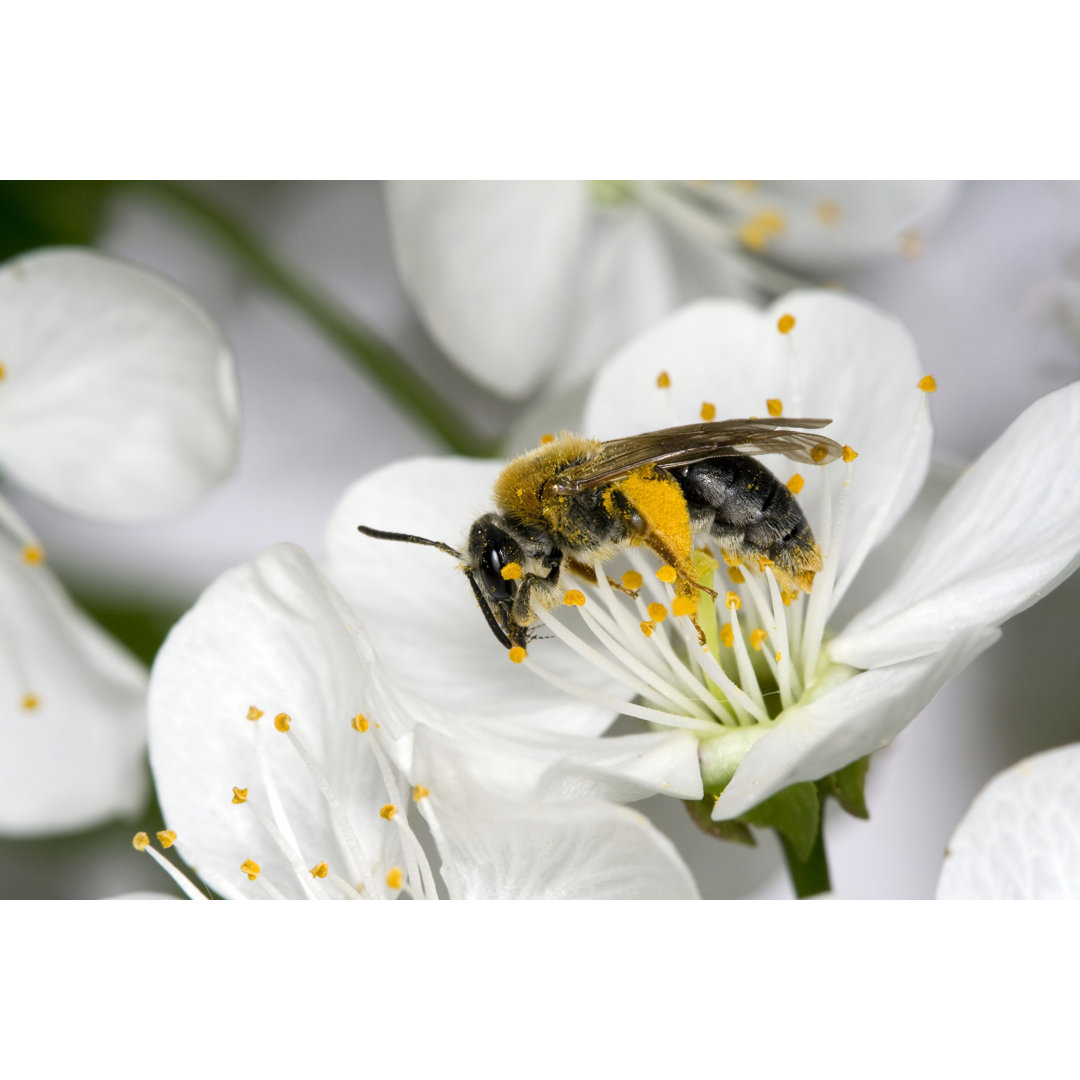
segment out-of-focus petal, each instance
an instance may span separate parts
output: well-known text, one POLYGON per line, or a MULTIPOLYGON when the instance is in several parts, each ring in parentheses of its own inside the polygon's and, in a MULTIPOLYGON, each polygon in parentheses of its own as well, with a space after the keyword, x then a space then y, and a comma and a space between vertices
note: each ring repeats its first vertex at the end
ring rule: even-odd
POLYGON ((237 395, 230 347, 214 322, 188 297, 161 276, 77 247, 39 250, 6 263, 0 271, 0 464, 13 479, 64 509, 108 520, 135 521, 169 514, 188 507, 226 477, 234 466, 237 441, 237 395))

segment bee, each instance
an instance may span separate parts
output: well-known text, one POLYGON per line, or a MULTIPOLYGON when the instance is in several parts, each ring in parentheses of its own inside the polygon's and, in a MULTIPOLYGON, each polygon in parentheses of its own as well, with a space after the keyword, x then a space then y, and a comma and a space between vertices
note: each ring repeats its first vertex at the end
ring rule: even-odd
POLYGON ((694 423, 603 442, 566 433, 511 461, 495 481, 495 511, 483 514, 471 525, 465 553, 439 541, 360 526, 358 531, 373 538, 431 545, 459 559, 479 605, 496 639, 506 648, 525 647, 537 618, 536 607, 551 608, 564 596, 566 572, 596 584, 595 564, 608 561, 626 545, 646 545, 674 572, 675 594, 692 600, 687 609, 696 608, 697 592, 716 593, 697 581, 692 561, 695 539, 715 543, 731 562, 768 561, 782 588, 809 591, 822 563, 820 550, 795 495, 754 456, 777 453, 804 464, 824 465, 843 455, 841 445, 813 432, 832 422, 826 419, 760 419, 694 423))

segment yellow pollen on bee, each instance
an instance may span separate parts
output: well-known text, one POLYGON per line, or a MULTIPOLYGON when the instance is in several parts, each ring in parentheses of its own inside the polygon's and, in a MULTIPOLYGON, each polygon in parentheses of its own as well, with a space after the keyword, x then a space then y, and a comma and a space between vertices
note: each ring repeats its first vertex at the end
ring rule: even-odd
POLYGON ((232 789, 233 794, 232 801, 233 804, 244 804, 247 800, 249 788, 241 788, 234 786, 232 789))
POLYGON ((33 693, 26 693, 20 700, 20 707, 26 711, 32 711, 38 708, 41 703, 39 696, 33 693))
POLYGON ((246 875, 250 881, 256 880, 261 871, 260 864, 249 858, 242 863, 240 869, 246 875))
POLYGON ((787 334, 795 327, 795 318, 789 314, 784 314, 778 319, 777 328, 781 334, 787 334))
POLYGON ((163 849, 168 849, 174 844, 177 838, 176 832, 170 829, 156 832, 156 837, 163 849))
POLYGON ((34 544, 26 544, 21 551, 21 557, 24 562, 29 565, 38 565, 45 561, 45 554, 44 550, 40 545, 34 544))
POLYGON ((898 244, 901 255, 910 259, 916 258, 924 253, 926 246, 925 238, 922 233, 914 229, 909 229, 901 233, 898 239, 898 244))
POLYGON ((350 721, 351 727, 358 732, 365 733, 369 727, 369 722, 363 713, 358 712, 350 721))
POLYGON ((734 639, 734 634, 733 629, 730 623, 725 623, 721 628, 720 635, 721 641, 724 646, 728 648, 733 647, 734 639))
POLYGON ((741 584, 745 582, 745 576, 742 571, 742 570, 737 567, 729 567, 727 571, 729 577, 732 582, 736 584, 741 584))
POLYGON ((132 840, 132 845, 136 850, 141 852, 146 850, 150 843, 150 838, 146 832, 141 831, 136 833, 132 840))
POLYGON ((668 613, 666 607, 662 604, 657 602, 653 602, 648 605, 647 610, 653 622, 662 623, 666 618, 668 613))
POLYGON ((651 637, 652 634, 655 628, 655 621, 642 621, 639 625, 642 632, 646 637, 651 637))
POLYGON ((563 603, 567 606, 584 606, 586 601, 585 595, 579 590, 571 589, 565 594, 563 603))
POLYGON ((783 410, 782 400, 777 398, 766 399, 767 410, 770 417, 780 417, 783 410))
POLYGON ((551 433, 546 433, 541 435, 540 440, 540 445, 546 445, 551 443, 555 441, 555 436, 551 433))
POLYGON ((389 803, 381 807, 379 814, 380 817, 388 821, 392 820, 397 811, 396 805, 389 803))
POLYGON ((422 799, 428 796, 430 793, 429 789, 421 785, 418 784, 414 786, 412 795, 413 801, 418 803, 422 799))
POLYGON ((725 606, 730 610, 737 610, 742 608, 742 601, 738 594, 733 591, 728 591, 725 600, 725 606))
POLYGON ((400 867, 393 867, 386 873, 386 884, 390 889, 395 891, 400 890, 404 882, 404 874, 400 867))
POLYGON ((755 628, 750 635, 750 645, 757 651, 761 651, 763 642, 765 641, 768 635, 762 628, 755 628))
POLYGON ((657 376, 656 383, 657 387, 661 389, 669 388, 671 384, 671 380, 668 372, 663 371, 657 376))
POLYGON ((845 463, 849 463, 855 460, 860 455, 853 448, 845 444, 842 449, 842 459, 845 463))
POLYGON ((696 596, 677 596, 672 603, 672 613, 676 616, 683 616, 695 614, 698 609, 698 600, 696 596))
POLYGON ((257 721, 264 715, 263 711, 252 705, 247 712, 246 717, 248 721, 257 721))
POLYGON ((518 562, 510 562, 501 568, 500 573, 503 580, 516 580, 522 578, 522 568, 518 562))
POLYGON ((626 589, 633 590, 641 589, 643 582, 642 576, 639 572, 631 570, 624 573, 621 578, 621 583, 626 589))
POLYGON ((284 733, 289 731, 291 724, 291 717, 286 713, 283 712, 276 715, 274 719, 274 726, 277 731, 284 733))
POLYGON ((525 660, 527 655, 526 650, 520 646, 513 646, 508 652, 508 657, 512 663, 519 664, 525 660))
POLYGON ((928 374, 921 378, 917 384, 917 388, 927 393, 931 393, 937 390, 936 380, 933 376, 928 374))
POLYGON ((667 564, 665 564, 656 571, 656 575, 659 580, 667 584, 671 584, 675 582, 677 575, 675 568, 667 564))
POLYGON ((701 419, 706 422, 714 420, 716 415, 716 408, 714 404, 707 402, 703 402, 701 407, 700 414, 701 419))
POLYGON ((822 445, 817 445, 810 452, 810 456, 813 461, 818 464, 822 463, 828 455, 828 451, 826 447, 822 445))
POLYGON ((329 870, 328 865, 326 861, 321 861, 311 868, 309 872, 313 878, 326 878, 329 870))
POLYGON ((773 559, 763 556, 758 557, 758 567, 760 573, 764 573, 767 568, 774 565, 773 559))
POLYGON ((840 218, 840 207, 834 202, 830 200, 824 200, 818 204, 815 210, 816 215, 820 223, 824 225, 832 225, 840 218))
POLYGON ((740 558, 728 552, 722 552, 722 558, 725 564, 730 567, 738 567, 740 564, 740 558))

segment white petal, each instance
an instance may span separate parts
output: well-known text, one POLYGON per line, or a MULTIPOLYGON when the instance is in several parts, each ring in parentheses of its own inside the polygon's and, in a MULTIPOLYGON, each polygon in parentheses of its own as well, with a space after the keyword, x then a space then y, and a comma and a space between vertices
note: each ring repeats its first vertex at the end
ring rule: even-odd
MULTIPOLYGON (((335 510, 327 527, 325 572, 375 638, 379 656, 390 680, 407 687, 431 706, 548 730, 582 734, 600 734, 614 718, 614 711, 569 697, 507 659, 506 651, 493 636, 455 559, 434 548, 371 539, 357 532, 358 524, 440 540, 461 551, 474 518, 492 508, 491 490, 501 464, 449 458, 415 458, 376 470, 350 488, 335 510)), ((548 666, 577 681, 609 693, 615 687, 557 642, 538 641, 529 649, 548 666)))
POLYGON ((890 743, 918 714, 945 683, 999 638, 1000 631, 977 628, 957 637, 933 656, 860 673, 810 703, 783 712, 779 724, 751 747, 715 806, 714 819, 734 818, 788 785, 805 780, 817 780, 890 743))
POLYGON ((928 524, 923 537, 891 588, 859 615, 832 644, 832 655, 839 661, 861 667, 875 666, 922 654, 969 627, 997 625, 1036 602, 1073 571, 1080 561, 1080 491, 1068 466, 1080 427, 1080 382, 1046 396, 1027 409, 952 488, 928 524))
POLYGON ((0 833, 13 836, 34 836, 89 828, 116 816, 132 814, 145 805, 148 787, 145 765, 145 668, 73 605, 47 564, 29 565, 21 556, 21 546, 0 533, 0 833), (35 708, 22 707, 26 694, 38 699, 35 708))
POLYGON ((950 840, 937 889, 937 899, 1080 899, 1080 746, 1075 744, 1032 756, 995 777, 978 795, 950 840))
MULTIPOLYGON (((716 406, 716 419, 768 415, 767 400, 780 399, 784 416, 833 418, 824 434, 857 450, 841 566, 881 508, 886 511, 874 532, 881 539, 911 504, 926 473, 932 436, 928 421, 914 431, 924 395, 915 387, 921 375, 913 342, 900 323, 867 304, 825 292, 800 292, 783 297, 763 313, 737 301, 702 302, 682 309, 635 340, 597 374, 586 409, 586 432, 603 439, 700 421, 703 402, 716 406), (781 335, 776 324, 783 313, 797 320, 791 333, 781 335), (657 387, 659 373, 668 373, 670 387, 657 387)), ((785 482, 798 471, 807 481, 799 501, 813 526, 820 516, 820 485, 825 476, 835 488, 842 481, 845 466, 837 462, 821 470, 772 456, 761 459, 785 482)))
POLYGON ((0 383, 0 463, 13 478, 63 509, 111 520, 136 521, 185 509, 226 477, 234 465, 237 439, 237 399, 231 352, 218 327, 195 303, 166 280, 143 269, 84 250, 59 248, 38 251, 8 262, 0 272, 0 353, 5 373, 0 383))
POLYGON ((240 864, 250 857, 259 863, 267 880, 288 896, 302 895, 300 882, 311 884, 310 876, 296 875, 248 804, 232 804, 232 787, 249 788, 249 801, 270 814, 272 800, 258 758, 259 743, 306 868, 326 859, 333 871, 357 885, 344 845, 317 782, 273 720, 280 711, 292 717, 292 727, 326 776, 380 880, 389 866, 399 864, 396 827, 378 816, 378 808, 388 801, 366 736, 351 729, 350 720, 358 711, 382 722, 379 675, 361 654, 342 616, 342 607, 304 552, 290 545, 279 545, 248 565, 229 571, 215 582, 170 633, 154 664, 149 701, 151 763, 164 816, 185 858, 215 890, 227 896, 262 894, 240 871, 240 864), (246 716, 253 705, 265 714, 253 723, 246 716))
POLYGON ((387 199, 399 269, 405 285, 432 334, 462 368, 483 385, 507 397, 520 398, 530 392, 557 359, 576 284, 575 266, 587 221, 588 193, 583 182, 425 182, 401 181, 388 184, 387 199))
POLYGON ((445 877, 455 899, 698 899, 693 878, 670 842, 638 812, 598 800, 544 801, 498 797, 485 790, 470 773, 467 754, 456 752, 455 744, 421 727, 417 732, 414 766, 417 780, 430 789, 431 808, 436 818, 445 877))

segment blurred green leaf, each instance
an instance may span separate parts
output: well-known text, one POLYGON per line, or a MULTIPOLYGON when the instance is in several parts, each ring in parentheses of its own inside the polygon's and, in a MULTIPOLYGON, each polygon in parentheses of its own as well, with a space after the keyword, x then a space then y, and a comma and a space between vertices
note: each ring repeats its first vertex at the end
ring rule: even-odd
POLYGON ((0 261, 42 246, 65 244, 90 244, 96 237, 104 212, 106 202, 113 185, 106 181, 0 181, 0 261))
POLYGON ((151 663, 170 629, 183 614, 183 610, 140 607, 132 603, 72 592, 73 598, 78 605, 147 665, 151 663))

